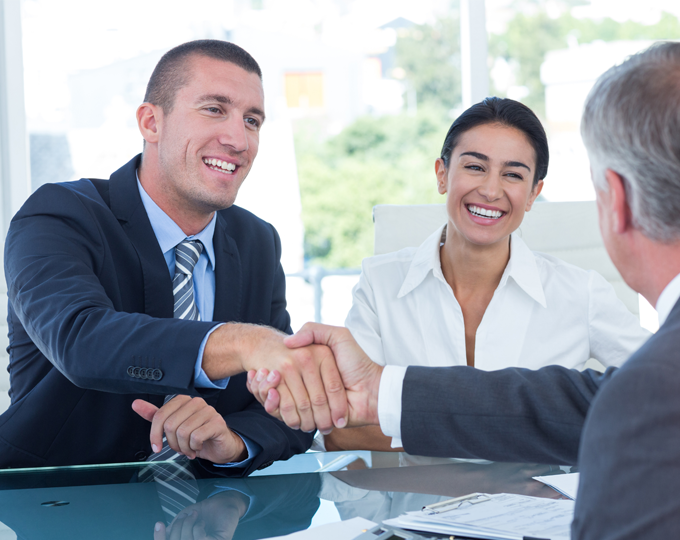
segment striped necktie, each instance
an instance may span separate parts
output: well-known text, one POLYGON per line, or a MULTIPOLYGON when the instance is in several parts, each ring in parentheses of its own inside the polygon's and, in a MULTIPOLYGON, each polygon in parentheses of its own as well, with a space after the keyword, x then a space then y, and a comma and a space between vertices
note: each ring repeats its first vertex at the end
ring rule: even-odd
MULTIPOLYGON (((175 247, 175 275, 173 279, 174 318, 189 320, 200 320, 200 314, 195 302, 193 275, 194 268, 203 250, 203 245, 200 241, 185 239, 175 247)), ((166 438, 163 436, 163 447, 160 452, 149 457, 148 461, 164 461, 177 459, 178 454, 168 446, 166 438)), ((164 402, 165 404, 176 395, 167 395, 164 402)))
MULTIPOLYGON (((159 453, 151 455, 147 461, 170 461, 174 463, 159 464, 152 468, 143 470, 140 474, 140 481, 155 481, 162 508, 166 516, 166 521, 168 525, 182 509, 191 504, 195 503, 199 491, 193 474, 189 469, 189 460, 172 449, 164 435, 162 448, 159 453)), ((175 247, 175 274, 173 280, 174 318, 189 320, 200 320, 200 314, 196 305, 194 291, 193 272, 204 246, 200 241, 185 239, 175 247)), ((168 395, 165 399, 166 403, 176 395, 168 395)))

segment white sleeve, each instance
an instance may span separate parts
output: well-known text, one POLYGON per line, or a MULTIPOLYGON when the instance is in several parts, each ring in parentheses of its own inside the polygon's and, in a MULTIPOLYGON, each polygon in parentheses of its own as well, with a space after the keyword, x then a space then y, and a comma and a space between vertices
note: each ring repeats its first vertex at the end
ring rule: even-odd
POLYGON ((386 366, 382 374, 380 382, 378 398, 378 414, 381 429, 386 436, 392 437, 392 448, 402 447, 401 434, 402 398, 403 383, 407 368, 404 366, 386 366))
POLYGON ((617 296, 612 285, 608 282, 598 273, 590 270, 588 283, 589 293, 589 336, 591 357, 595 358, 606 367, 613 366, 619 366, 623 363, 651 336, 650 332, 640 326, 639 319, 631 313, 617 296))
POLYGON ((362 271, 359 281, 353 290, 353 304, 346 318, 345 325, 359 345, 374 362, 380 365, 385 365, 380 326, 374 293, 367 270, 367 265, 362 262, 362 271))

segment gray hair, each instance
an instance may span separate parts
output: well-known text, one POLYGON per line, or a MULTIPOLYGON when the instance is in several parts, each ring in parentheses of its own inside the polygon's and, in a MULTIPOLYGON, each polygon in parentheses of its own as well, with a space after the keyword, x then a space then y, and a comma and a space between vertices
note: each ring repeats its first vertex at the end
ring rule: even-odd
POLYGON ((604 170, 611 169, 623 178, 634 226, 650 239, 665 243, 680 239, 680 42, 662 42, 630 57, 620 65, 612 67, 599 78, 587 98, 581 122, 581 134, 589 154, 595 187, 600 190, 607 189, 604 179, 604 170))

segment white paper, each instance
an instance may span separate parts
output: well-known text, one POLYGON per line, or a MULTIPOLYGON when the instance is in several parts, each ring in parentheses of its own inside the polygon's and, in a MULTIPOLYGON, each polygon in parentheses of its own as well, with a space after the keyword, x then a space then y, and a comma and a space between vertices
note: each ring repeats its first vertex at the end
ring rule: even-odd
POLYGON ((369 520, 360 517, 356 517, 349 520, 323 525, 283 536, 269 538, 263 540, 317 540, 321 538, 325 540, 353 540, 368 529, 376 526, 377 524, 369 520))
POLYGON ((569 500, 558 500, 508 494, 487 495, 488 501, 476 504, 463 503, 459 508, 434 514, 426 510, 407 513, 397 518, 385 521, 387 525, 417 530, 497 540, 522 540, 523 536, 530 536, 555 540, 570 540, 570 527, 573 516, 574 502, 569 500))
POLYGON ((543 476, 537 476, 532 478, 543 483, 554 489, 560 493, 574 500, 576 499, 579 481, 579 473, 571 473, 565 474, 543 476))

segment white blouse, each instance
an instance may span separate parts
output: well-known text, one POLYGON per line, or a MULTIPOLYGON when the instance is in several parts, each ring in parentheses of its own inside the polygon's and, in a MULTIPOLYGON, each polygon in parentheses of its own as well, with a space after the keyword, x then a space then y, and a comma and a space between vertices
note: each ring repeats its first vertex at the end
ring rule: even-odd
MULTIPOLYGON (((475 367, 485 370, 495 370, 507 367, 523 367, 533 369, 552 364, 581 369, 589 358, 595 358, 605 366, 619 366, 651 335, 617 297, 611 285, 595 271, 587 271, 549 255, 531 252, 519 236, 512 234, 510 259, 476 333, 475 348, 475 367)), ((436 231, 418 248, 408 248, 392 253, 367 258, 363 261, 361 277, 353 292, 353 304, 345 324, 368 356, 381 365, 407 365, 440 366, 466 365, 465 332, 462 310, 441 270, 440 251, 443 226, 436 231)))

